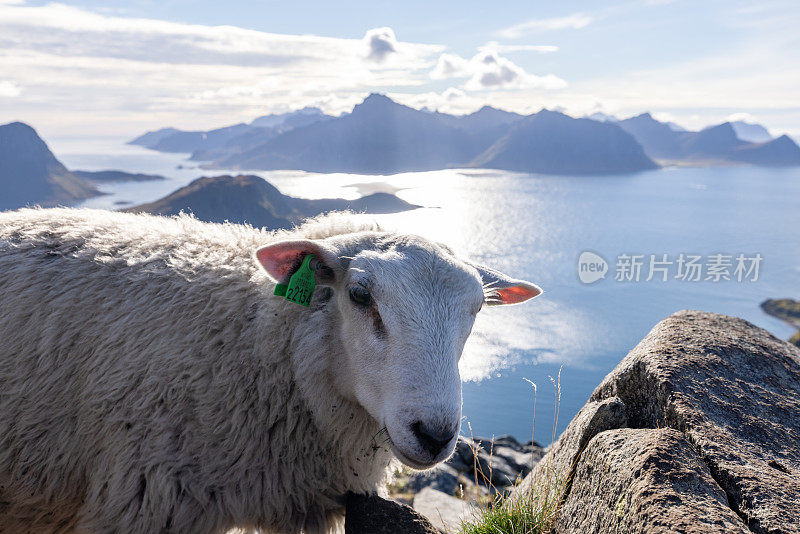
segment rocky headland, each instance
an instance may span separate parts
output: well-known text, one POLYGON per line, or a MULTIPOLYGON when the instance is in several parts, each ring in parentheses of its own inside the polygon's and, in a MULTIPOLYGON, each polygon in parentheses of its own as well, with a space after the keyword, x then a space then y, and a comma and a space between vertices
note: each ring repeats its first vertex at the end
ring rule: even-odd
POLYGON ((781 320, 799 330, 789 340, 789 342, 800 347, 800 301, 789 299, 769 299, 761 303, 761 307, 764 312, 781 320))

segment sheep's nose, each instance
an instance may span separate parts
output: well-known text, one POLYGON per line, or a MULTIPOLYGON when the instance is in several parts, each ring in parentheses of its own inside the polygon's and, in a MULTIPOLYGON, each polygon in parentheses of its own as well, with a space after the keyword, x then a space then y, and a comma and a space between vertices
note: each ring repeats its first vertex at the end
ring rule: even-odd
POLYGON ((427 425, 421 421, 417 421, 411 424, 411 430, 423 449, 435 458, 447 445, 453 439, 455 432, 451 430, 443 431, 440 429, 427 425))

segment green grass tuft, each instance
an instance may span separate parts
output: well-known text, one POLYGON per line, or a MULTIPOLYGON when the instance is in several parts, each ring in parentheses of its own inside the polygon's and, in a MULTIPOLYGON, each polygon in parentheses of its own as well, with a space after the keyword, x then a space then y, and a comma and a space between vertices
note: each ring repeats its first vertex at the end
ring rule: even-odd
POLYGON ((799 347, 800 347, 800 331, 799 331, 793 335, 789 340, 789 342, 799 347))
MULTIPOLYGON (((531 482, 524 484, 519 478, 510 493, 505 496, 494 490, 494 496, 486 509, 476 509, 472 520, 462 522, 459 534, 542 534, 551 530, 564 493, 566 481, 560 479, 547 463, 542 465, 535 480, 531 474, 531 482)), ((553 434, 551 442, 555 441, 558 422, 561 392, 561 369, 555 379, 549 377, 554 387, 554 413, 553 434)), ((532 381, 525 379, 531 384, 533 392, 533 427, 535 428, 537 386, 532 381)), ((491 488, 491 462, 488 476, 481 472, 481 476, 491 488)), ((549 455, 541 460, 549 462, 549 455)), ((478 471, 476 462, 476 486, 478 471)), ((532 462, 531 472, 534 466, 532 462)))
POLYGON ((484 511, 478 512, 477 516, 470 522, 465 522, 461 524, 460 534, 540 534, 550 531, 559 505, 563 485, 558 481, 542 481, 539 486, 523 491, 514 490, 511 495, 504 497, 496 496, 490 507, 484 511))

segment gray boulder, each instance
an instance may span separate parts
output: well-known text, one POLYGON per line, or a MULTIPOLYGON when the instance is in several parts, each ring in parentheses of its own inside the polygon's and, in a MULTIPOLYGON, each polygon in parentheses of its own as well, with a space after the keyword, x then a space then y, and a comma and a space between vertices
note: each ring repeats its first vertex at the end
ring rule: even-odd
POLYGON ((464 475, 468 481, 473 483, 477 480, 478 485, 491 488, 493 490, 503 490, 512 486, 519 477, 525 477, 544 454, 544 450, 538 443, 532 442, 521 444, 514 438, 510 436, 503 436, 495 439, 483 438, 471 438, 460 437, 453 456, 445 463, 464 475))
POLYGON ((570 493, 564 503, 555 527, 556 532, 606 533, 615 532, 651 534, 660 533, 750 533, 730 506, 724 492, 715 482, 709 470, 680 432, 670 429, 629 429, 625 428, 603 432, 593 438, 581 455, 570 493))
POLYGON ((384 499, 376 495, 365 495, 349 493, 346 499, 345 534, 442 534, 427 518, 408 506, 392 500, 384 499))
POLYGON ((462 523, 473 517, 475 508, 467 501, 446 494, 431 488, 425 488, 414 497, 413 506, 415 510, 428 518, 435 527, 445 532, 457 532, 462 523))
POLYGON ((556 489, 561 492, 568 492, 570 482, 580 455, 591 439, 601 432, 611 429, 627 427, 627 416, 624 404, 619 398, 614 397, 598 401, 590 401, 580 410, 548 452, 536 465, 532 474, 524 480, 521 486, 521 491, 527 491, 534 480, 538 486, 546 486, 549 492, 556 489))
POLYGON ((455 495, 458 491, 461 484, 469 484, 468 480, 460 480, 460 473, 454 468, 446 464, 442 464, 431 470, 414 472, 410 475, 406 487, 406 491, 414 493, 418 493, 424 488, 429 487, 438 491, 451 495, 455 495))
POLYGON ((658 324, 600 384, 584 408, 525 482, 529 486, 540 484, 548 465, 551 472, 566 473, 563 494, 564 504, 556 519, 556 532, 671 532, 670 520, 677 531, 702 532, 800 533, 800 350, 741 319, 703 312, 679 312, 658 324), (638 429, 636 433, 612 429, 625 426, 638 429), (657 445, 659 440, 672 443, 671 450, 657 445), (598 416, 598 410, 605 410, 610 417, 598 416), (655 502, 665 507, 659 516, 655 502), (720 504, 732 512, 719 511, 720 504))

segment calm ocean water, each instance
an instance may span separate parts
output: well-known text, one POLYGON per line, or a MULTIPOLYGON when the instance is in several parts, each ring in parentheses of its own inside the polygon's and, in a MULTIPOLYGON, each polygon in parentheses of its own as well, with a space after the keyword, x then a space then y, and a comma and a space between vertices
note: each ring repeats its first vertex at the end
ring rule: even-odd
MULTIPOLYGON (((787 297, 800 298, 800 169, 719 168, 670 168, 624 176, 580 177, 519 174, 494 171, 452 170, 402 174, 387 177, 339 174, 321 175, 291 171, 257 173, 272 182, 285 193, 305 197, 358 197, 358 184, 380 184, 399 189, 398 196, 425 208, 400 214, 376 216, 385 226, 445 241, 470 258, 541 285, 546 293, 524 305, 482 311, 462 361, 464 384, 464 415, 476 436, 512 434, 523 440, 531 438, 534 389, 525 379, 537 384, 535 438, 549 444, 553 431, 555 400, 551 376, 555 381, 562 366, 558 433, 567 424, 605 375, 661 319, 680 309, 698 309, 740 316, 786 339, 793 329, 761 312, 758 303, 767 298, 787 297), (700 255, 705 268, 710 255, 733 256, 729 274, 734 275, 736 255, 761 256, 757 281, 714 280, 694 282, 676 279, 677 265, 665 266, 669 281, 663 282, 659 273, 647 282, 650 254, 675 262, 680 255, 700 255), (592 251, 609 261, 609 273, 591 286, 582 283, 577 276, 578 256, 585 251, 592 251), (640 281, 614 281, 619 256, 643 255, 640 281)), ((160 154, 110 140, 103 143, 54 143, 53 150, 70 169, 111 169, 157 173, 171 178, 167 181, 102 186, 110 194, 84 202, 86 207, 113 208, 121 201, 137 203, 158 199, 201 175, 219 174, 192 168, 177 169, 177 165, 195 166, 182 155, 160 154)))

